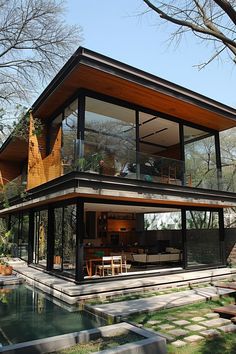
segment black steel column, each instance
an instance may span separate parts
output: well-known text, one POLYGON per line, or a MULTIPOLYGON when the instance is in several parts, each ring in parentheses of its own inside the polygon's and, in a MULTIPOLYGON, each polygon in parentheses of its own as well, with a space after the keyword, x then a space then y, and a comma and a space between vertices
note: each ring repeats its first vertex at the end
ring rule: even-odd
POLYGON ((186 209, 181 209, 182 225, 182 237, 183 255, 183 261, 182 259, 183 268, 186 269, 187 267, 187 239, 186 222, 186 209))
POLYGON ((140 128, 139 121, 139 111, 136 110, 135 113, 136 131, 136 177, 139 181, 140 179, 140 141, 139 126, 140 128))
POLYGON ((223 208, 219 210, 219 235, 220 241, 219 239, 220 245, 220 252, 221 260, 223 264, 226 264, 226 260, 225 243, 225 237, 224 220, 224 213, 223 208))
POLYGON ((79 282, 83 280, 84 278, 84 247, 83 243, 84 239, 84 201, 82 200, 83 201, 78 201, 76 204, 76 267, 75 280, 79 282))
POLYGON ((182 123, 179 123, 179 132, 180 150, 180 157, 182 162, 181 175, 181 181, 182 185, 186 185, 185 165, 185 156, 184 139, 184 128, 182 123))
POLYGON ((217 174, 217 178, 218 190, 222 190, 222 169, 221 158, 220 143, 219 132, 216 132, 215 135, 215 146, 216 158, 217 174))
POLYGON ((53 269, 53 264, 54 264, 53 260, 54 256, 54 244, 55 240, 54 227, 54 209, 50 206, 49 205, 48 212, 48 219, 47 238, 47 261, 46 268, 49 272, 50 271, 53 269))
POLYGON ((85 120, 85 95, 82 93, 81 93, 78 98, 78 124, 77 135, 77 139, 84 140, 84 136, 85 120))
MULTIPOLYGON (((28 264, 31 264, 33 262, 33 258, 34 240, 34 212, 31 210, 30 209, 29 216, 29 226, 28 243, 28 264)), ((23 213, 22 215, 22 222, 23 220, 23 213)))

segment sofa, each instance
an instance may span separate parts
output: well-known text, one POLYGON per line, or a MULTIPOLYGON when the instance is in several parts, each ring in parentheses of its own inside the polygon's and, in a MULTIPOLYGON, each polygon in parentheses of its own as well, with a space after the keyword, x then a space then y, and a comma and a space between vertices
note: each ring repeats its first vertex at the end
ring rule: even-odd
POLYGON ((146 264, 150 263, 150 264, 154 263, 171 262, 176 262, 181 261, 181 252, 179 249, 169 248, 166 249, 166 253, 150 254, 142 253, 144 254, 133 254, 132 257, 133 262, 141 263, 146 264), (167 249, 169 249, 169 251, 167 251, 167 249))

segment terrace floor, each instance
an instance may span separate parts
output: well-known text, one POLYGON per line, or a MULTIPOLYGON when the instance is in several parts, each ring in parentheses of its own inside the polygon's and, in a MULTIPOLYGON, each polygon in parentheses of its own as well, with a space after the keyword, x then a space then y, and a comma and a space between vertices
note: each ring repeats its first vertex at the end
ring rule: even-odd
POLYGON ((236 268, 223 268, 192 271, 179 271, 178 273, 168 274, 160 274, 158 275, 151 273, 149 277, 146 273, 144 278, 141 274, 134 278, 120 278, 117 276, 112 279, 110 278, 100 282, 96 281, 85 282, 80 284, 77 284, 70 279, 60 278, 39 269, 27 266, 25 262, 21 261, 13 261, 12 264, 14 269, 19 276, 27 280, 28 283, 55 297, 60 299, 67 303, 72 304, 87 299, 98 298, 102 298, 135 292, 158 290, 182 286, 188 286, 191 284, 203 283, 205 282, 212 283, 218 280, 229 279, 236 275, 236 268))

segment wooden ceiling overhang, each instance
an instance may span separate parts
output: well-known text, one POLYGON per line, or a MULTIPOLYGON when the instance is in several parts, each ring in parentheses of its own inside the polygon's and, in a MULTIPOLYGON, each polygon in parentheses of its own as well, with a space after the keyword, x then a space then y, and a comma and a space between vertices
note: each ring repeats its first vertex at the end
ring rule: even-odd
POLYGON ((28 141, 24 139, 22 139, 15 137, 10 136, 4 143, 1 147, 0 150, 0 161, 17 162, 19 163, 27 159, 28 153, 28 141))
POLYGON ((83 48, 79 49, 66 64, 46 89, 32 107, 34 115, 43 119, 47 119, 53 116, 54 112, 64 105, 79 89, 85 89, 97 92, 97 93, 111 96, 138 106, 147 108, 192 123, 215 130, 220 131, 236 126, 236 110, 192 91, 135 68, 99 54, 83 48))
MULTIPOLYGON (((97 93, 114 97, 140 107, 144 107, 176 118, 218 131, 225 130, 236 126, 236 110, 185 88, 110 58, 81 47, 80 47, 68 61, 35 102, 32 106, 34 116, 46 120, 51 118, 59 108, 64 106, 67 101, 81 89, 85 89, 97 92, 97 93)), ((0 160, 21 161, 27 158, 28 148, 27 142, 10 136, 0 149, 0 160)))

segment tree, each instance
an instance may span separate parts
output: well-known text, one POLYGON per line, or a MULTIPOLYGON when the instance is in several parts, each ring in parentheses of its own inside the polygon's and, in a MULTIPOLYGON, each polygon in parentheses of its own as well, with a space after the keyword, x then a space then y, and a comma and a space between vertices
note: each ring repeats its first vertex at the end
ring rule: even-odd
POLYGON ((7 103, 18 102, 20 98, 24 100, 31 97, 38 83, 47 80, 51 74, 57 70, 68 57, 78 44, 80 40, 81 29, 77 26, 66 24, 63 18, 64 10, 63 5, 66 1, 58 0, 0 0, 0 104, 3 109, 7 103))
POLYGON ((175 39, 178 41, 187 32, 191 32, 199 38, 205 43, 210 43, 212 47, 213 51, 212 55, 203 63, 199 65, 200 69, 204 67, 224 53, 227 53, 234 63, 236 63, 236 0, 169 0, 165 1, 157 0, 142 0, 149 7, 148 11, 154 12, 161 21, 169 22, 175 25, 175 29, 171 36, 171 40, 175 39))

